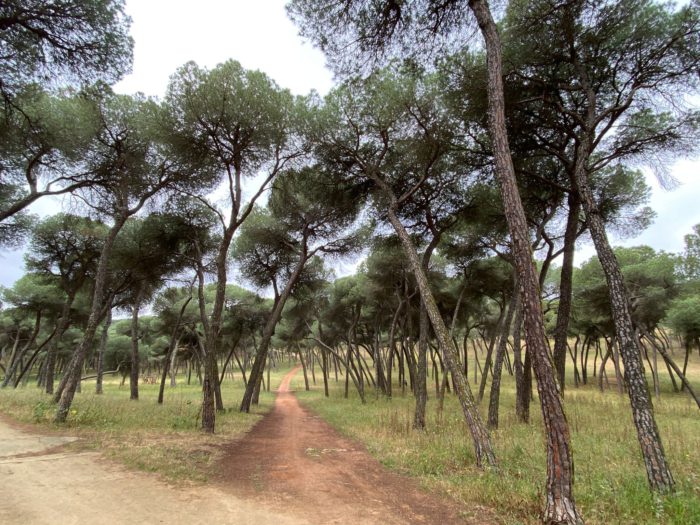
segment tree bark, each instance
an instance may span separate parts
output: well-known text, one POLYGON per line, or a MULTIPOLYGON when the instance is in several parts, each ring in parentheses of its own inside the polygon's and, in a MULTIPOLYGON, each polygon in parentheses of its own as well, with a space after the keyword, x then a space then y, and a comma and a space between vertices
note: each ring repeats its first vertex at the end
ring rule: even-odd
POLYGON ((518 307, 517 288, 517 278, 516 280, 512 296, 508 308, 508 312, 502 327, 500 340, 498 345, 494 367, 490 394, 487 426, 491 429, 498 429, 500 386, 504 355, 507 351, 507 341, 510 334, 510 329, 515 311, 518 307))
POLYGON ((47 355, 45 365, 45 392, 48 394, 54 394, 54 380, 56 357, 61 337, 70 325, 70 313, 75 295, 69 293, 62 307, 61 315, 57 322, 56 335, 47 349, 47 355))
POLYGON ((130 400, 138 400, 139 396, 138 384, 140 369, 139 342, 139 312, 145 285, 146 283, 142 282, 137 285, 136 295, 132 309, 131 332, 131 359, 130 382, 130 400))
POLYGON ((250 372, 249 379, 240 407, 241 412, 249 413, 254 390, 259 387, 263 374, 263 370, 269 346, 277 324, 281 316, 282 311, 294 285, 299 278, 303 269, 311 254, 306 253, 306 240, 303 240, 304 251, 301 255, 299 260, 273 309, 272 313, 268 319, 264 328, 261 341, 257 351, 253 365, 250 372))
POLYGON ((518 191, 508 141, 505 119, 500 37, 486 0, 470 0, 469 5, 475 16, 485 41, 488 74, 487 91, 489 106, 489 127, 494 150, 495 170, 500 185, 504 208, 512 242, 514 260, 519 282, 527 348, 531 355, 539 392, 547 445, 547 480, 545 493, 546 501, 543 517, 546 523, 561 523, 578 524, 583 522, 576 508, 573 490, 574 468, 569 429, 546 342, 538 281, 533 263, 526 219, 518 191))
POLYGON ((604 272, 609 293, 612 314, 625 372, 625 381, 627 385, 632 411, 633 420, 636 428, 649 483, 652 490, 659 492, 668 492, 673 490, 675 483, 667 461, 654 415, 652 403, 644 375, 640 349, 636 338, 626 289, 622 272, 608 240, 603 220, 596 205, 588 180, 586 160, 592 144, 591 132, 583 131, 576 162, 575 177, 590 233, 594 243, 599 260, 604 272))
MULTIPOLYGON (((10 364, 6 370, 4 378, 0 386, 4 388, 8 386, 17 372, 17 370, 21 370, 21 364, 24 356, 35 341, 40 331, 42 315, 42 310, 37 310, 34 328, 28 340, 19 351, 14 352, 10 364)), ((18 334, 16 342, 19 342, 19 331, 18 334)))
POLYGON ((500 334, 505 314, 505 307, 501 306, 497 322, 487 350, 477 398, 479 403, 482 401, 485 391, 489 370, 492 370, 493 350, 500 334))

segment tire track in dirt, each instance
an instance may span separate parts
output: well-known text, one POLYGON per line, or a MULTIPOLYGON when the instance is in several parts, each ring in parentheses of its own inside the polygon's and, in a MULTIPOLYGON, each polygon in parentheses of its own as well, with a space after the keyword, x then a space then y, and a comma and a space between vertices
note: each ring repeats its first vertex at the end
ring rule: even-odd
POLYGON ((298 367, 285 376, 280 386, 273 410, 257 423, 245 437, 226 446, 224 458, 219 464, 216 476, 221 484, 239 495, 252 498, 265 504, 319 524, 411 524, 496 523, 492 513, 486 509, 476 508, 466 512, 453 502, 425 492, 412 480, 389 471, 370 455, 362 445, 342 436, 321 419, 301 407, 289 386, 298 367))

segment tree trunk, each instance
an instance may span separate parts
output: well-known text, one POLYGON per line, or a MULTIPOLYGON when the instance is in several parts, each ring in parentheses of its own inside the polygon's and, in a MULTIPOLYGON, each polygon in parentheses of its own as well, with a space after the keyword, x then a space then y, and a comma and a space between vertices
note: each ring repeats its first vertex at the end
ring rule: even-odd
POLYGON ((139 312, 142 298, 145 286, 145 282, 140 282, 138 287, 132 308, 131 333, 131 359, 130 382, 130 400, 138 400, 139 394, 138 385, 140 370, 139 341, 139 312))
POLYGON ((569 430, 549 353, 545 335, 538 281, 532 260, 527 223, 517 187, 506 130, 503 93, 500 38, 486 0, 470 0, 469 5, 475 16, 484 38, 486 48, 488 77, 487 90, 489 105, 489 127, 494 150, 495 170, 499 180, 505 213, 510 231, 514 260, 520 286, 521 300, 528 353, 532 355, 532 362, 536 377, 547 443, 547 464, 546 503, 543 515, 545 523, 583 523, 576 508, 573 491, 574 469, 569 430))
POLYGON ((515 279, 515 284, 508 310, 501 332, 501 336, 496 355, 496 360, 494 366, 490 395, 487 426, 491 429, 498 429, 498 420, 500 389, 501 375, 504 355, 507 351, 507 341, 510 334, 510 329, 515 311, 518 307, 517 300, 517 279, 515 279))
POLYGON ((575 246, 578 229, 580 209, 580 200, 576 192, 569 192, 568 201, 569 213, 567 217, 567 221, 564 239, 563 259, 561 269, 559 303, 554 338, 554 346, 553 357, 561 390, 563 394, 565 386, 566 353, 569 323, 571 314, 573 286, 572 284, 575 246))
POLYGON ((84 333, 82 341, 75 351, 70 363, 65 372, 64 377, 54 398, 59 404, 55 418, 56 423, 65 422, 77 388, 79 383, 83 364, 88 351, 92 345, 99 322, 103 312, 108 274, 108 265, 115 239, 126 221, 128 215, 126 213, 117 217, 105 240, 100 256, 95 279, 93 296, 90 314, 84 333))
POLYGON ((421 299, 425 307, 440 347, 453 378, 454 388, 460 402, 474 444, 476 461, 479 467, 487 466, 496 467, 496 460, 487 429, 484 425, 475 403, 471 390, 463 373, 456 349, 441 316, 415 249, 407 232, 396 215, 395 209, 389 207, 388 217, 400 240, 405 254, 417 281, 421 299))
MULTIPOLYGON (((17 377, 14 382, 13 388, 17 388, 17 387, 22 379, 32 367, 35 360, 43 348, 52 341, 56 334, 57 329, 56 326, 50 335, 37 347, 26 363, 23 367, 20 373, 17 377)), ((39 366, 39 370, 38 379, 40 379, 43 362, 40 359, 39 366)), ((27 378, 28 381, 28 375, 27 378)))
MULTIPOLYGON (((301 349, 297 343, 296 348, 297 354, 299 358, 300 362, 302 366, 304 380, 305 386, 305 390, 308 391, 310 390, 306 364, 304 360, 303 353, 301 349)), ((269 384, 269 377, 268 382, 269 384)))
POLYGON ((493 358, 493 350, 500 334, 505 314, 505 307, 501 307, 495 329, 488 346, 483 372, 481 378, 480 385, 477 398, 479 403, 482 401, 485 391, 489 371, 493 368, 492 364, 493 358))
POLYGON ((576 181, 589 228, 607 283, 613 319, 625 371, 625 377, 632 409, 632 414, 646 469, 648 480, 652 491, 665 492, 672 491, 675 484, 669 465, 667 461, 654 415, 651 399, 645 379, 640 349, 636 338, 624 279, 618 262, 609 243, 602 218, 597 208, 588 180, 586 158, 591 146, 591 134, 585 131, 579 149, 575 171, 576 181))
POLYGON ((262 378, 263 368, 266 359, 269 346, 277 324, 281 316, 284 306, 310 255, 306 251, 306 239, 303 240, 304 250, 300 258, 278 300, 274 306, 273 310, 265 325, 261 341, 257 351, 253 365, 250 372, 249 379, 240 407, 241 412, 249 413, 254 390, 259 387, 262 378))
POLYGON ((47 355, 45 365, 45 379, 44 377, 45 391, 48 394, 54 394, 54 379, 56 359, 56 355, 61 338, 63 334, 68 328, 70 324, 70 313, 75 295, 69 293, 62 307, 61 315, 57 322, 56 335, 47 349, 47 355))
POLYGON ((413 426, 414 429, 423 430, 425 427, 425 410, 427 399, 427 354, 429 325, 430 327, 427 311, 425 305, 421 302, 419 313, 419 330, 418 353, 416 363, 416 377, 414 386, 415 406, 413 426))
MULTIPOLYGON (((22 366, 21 366, 24 356, 35 341, 40 331, 42 315, 42 310, 37 310, 34 328, 29 338, 23 347, 19 351, 14 352, 10 364, 6 370, 5 376, 0 386, 4 388, 8 386, 17 372, 17 370, 21 370, 22 366)), ((19 331, 16 342, 17 344, 19 341, 19 331)))
POLYGON ((98 352, 96 372, 96 394, 103 394, 103 378, 104 356, 108 339, 108 334, 112 319, 112 309, 108 308, 104 322, 98 352))

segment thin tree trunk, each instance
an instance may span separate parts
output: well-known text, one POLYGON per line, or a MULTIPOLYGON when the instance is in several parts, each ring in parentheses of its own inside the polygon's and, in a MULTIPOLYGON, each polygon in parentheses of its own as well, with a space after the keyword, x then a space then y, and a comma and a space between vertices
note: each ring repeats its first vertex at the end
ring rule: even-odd
POLYGON ((475 403, 471 390, 463 373, 456 349, 439 311, 414 246, 407 232, 398 218, 394 209, 390 205, 388 213, 388 217, 400 240, 404 251, 417 282, 422 302, 425 306, 435 334, 453 378, 454 387, 462 408, 474 444, 476 461, 478 466, 496 466, 496 460, 487 429, 484 425, 475 403))
POLYGON ((418 352, 416 364, 416 381, 414 385, 415 406, 413 428, 419 430, 425 429, 425 410, 427 399, 427 358, 428 334, 430 325, 427 312, 425 305, 421 302, 419 313, 419 333, 418 352))
MULTIPOLYGON (((33 343, 35 342, 40 330, 42 315, 42 310, 37 310, 34 328, 26 343, 19 351, 13 352, 13 359, 6 371, 1 387, 4 388, 8 386, 17 372, 18 368, 21 371, 23 358, 33 343)), ((19 331, 16 342, 17 344, 19 341, 19 331)))
MULTIPOLYGON (((305 386, 305 390, 308 391, 310 390, 308 377, 307 374, 307 368, 306 364, 304 360, 303 353, 300 348, 298 344, 296 347, 296 351, 302 366, 304 380, 305 386)), ((268 381, 269 383, 269 378, 268 381)))
POLYGON ((139 339, 139 312, 145 286, 145 282, 140 282, 138 287, 132 308, 131 333, 131 359, 130 382, 130 400, 138 400, 139 396, 139 392, 138 385, 140 370, 139 339))
POLYGON ((576 239, 578 231, 579 219, 581 204, 577 194, 573 190, 568 197, 568 204, 569 210, 564 239, 563 259, 561 269, 559 303, 554 338, 554 346, 553 357, 561 390, 563 394, 565 386, 566 352, 569 325, 572 305, 574 256, 576 239))
POLYGON ((70 313, 75 295, 69 293, 62 307, 61 315, 57 322, 57 326, 56 335, 47 349, 47 355, 45 365, 45 375, 44 379, 45 391, 48 394, 54 394, 54 376, 55 372, 56 356, 61 337, 70 325, 70 313))
POLYGON ((104 356, 106 349, 108 338, 108 334, 112 321, 112 309, 108 308, 103 325, 98 352, 96 372, 96 394, 103 394, 103 378, 104 356))
POLYGON ((700 409, 700 399, 691 387, 690 383, 687 379, 685 373, 680 371, 680 369, 666 351, 663 345, 658 345, 654 342, 652 338, 649 338, 656 351, 657 348, 662 357, 665 361, 676 373, 682 381, 682 386, 686 388, 689 394, 695 401, 700 409))
POLYGON ((302 241, 304 246, 302 254, 278 300, 274 306, 273 310, 265 325, 261 341, 250 373, 250 377, 240 407, 241 412, 249 412, 255 388, 259 388, 259 385, 262 378, 263 366, 266 359, 269 346, 276 326, 281 316, 285 304, 308 259, 311 254, 306 253, 306 238, 302 241))
MULTIPOLYGON (((54 327, 54 329, 50 335, 36 348, 34 352, 23 367, 20 373, 16 379, 14 383, 13 388, 17 388, 17 387, 22 379, 27 373, 31 368, 35 360, 41 351, 46 345, 50 343, 55 336, 57 331, 57 327, 54 327)), ((41 372, 43 363, 40 359, 39 366, 39 377, 41 376, 41 372)))
POLYGON ((510 334, 510 329, 515 311, 518 307, 517 284, 517 277, 516 279, 513 294, 509 305, 507 314, 501 332, 501 336, 496 355, 490 394, 487 425, 491 429, 498 429, 498 424, 500 387, 502 368, 504 356, 507 350, 507 341, 510 334))
POLYGON ((484 366, 484 370, 482 375, 477 399, 480 403, 484 396, 489 369, 492 369, 493 350, 500 334, 505 314, 505 309, 503 306, 499 313, 499 315, 494 332, 489 343, 484 366))

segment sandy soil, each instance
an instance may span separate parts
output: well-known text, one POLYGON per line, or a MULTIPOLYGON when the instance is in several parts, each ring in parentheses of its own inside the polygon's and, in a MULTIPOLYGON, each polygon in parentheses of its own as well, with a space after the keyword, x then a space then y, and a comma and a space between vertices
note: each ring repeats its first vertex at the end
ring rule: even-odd
POLYGON ((229 493, 215 488, 201 487, 185 489, 175 488, 157 480, 154 476, 129 470, 103 459, 99 453, 83 453, 65 450, 64 445, 76 438, 57 436, 44 436, 27 433, 20 427, 0 420, 0 524, 111 524, 125 522, 144 524, 168 523, 176 525, 208 522, 214 524, 260 524, 299 525, 307 521, 269 510, 252 501, 245 501, 229 493))
POLYGON ((390 472, 369 455, 361 445, 340 435, 326 423, 301 407, 289 387, 290 381, 298 369, 294 369, 282 381, 273 410, 254 427, 243 439, 228 445, 218 476, 220 485, 271 507, 319 524, 407 524, 494 523, 492 515, 484 509, 474 509, 467 515, 453 503, 421 490, 413 480, 390 472))
POLYGON ((273 409, 242 439, 225 446, 225 454, 209 485, 184 488, 170 486, 153 475, 128 470, 95 452, 81 452, 65 446, 77 438, 55 435, 38 435, 32 427, 19 425, 0 418, 0 524, 110 524, 124 522, 139 524, 167 523, 173 525, 198 523, 276 525, 320 524, 419 524, 496 523, 492 512, 477 507, 466 513, 452 502, 426 493, 411 480, 388 471, 369 455, 360 444, 344 438, 322 420, 303 409, 288 387, 296 369, 284 378, 273 409))

